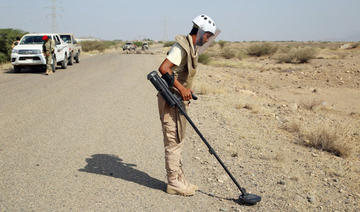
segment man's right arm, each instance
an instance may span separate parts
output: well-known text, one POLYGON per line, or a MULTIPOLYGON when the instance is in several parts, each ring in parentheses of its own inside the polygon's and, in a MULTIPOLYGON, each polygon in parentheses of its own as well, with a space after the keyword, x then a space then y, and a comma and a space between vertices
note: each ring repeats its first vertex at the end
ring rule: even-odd
MULTIPOLYGON (((183 100, 186 101, 192 99, 192 92, 190 89, 186 88, 175 78, 174 81, 174 87, 177 88, 181 95, 183 100)), ((167 72, 170 76, 171 75, 173 74, 171 69, 174 65, 175 66, 170 60, 166 59, 162 63, 159 68, 159 72, 163 75, 165 75, 167 72)))

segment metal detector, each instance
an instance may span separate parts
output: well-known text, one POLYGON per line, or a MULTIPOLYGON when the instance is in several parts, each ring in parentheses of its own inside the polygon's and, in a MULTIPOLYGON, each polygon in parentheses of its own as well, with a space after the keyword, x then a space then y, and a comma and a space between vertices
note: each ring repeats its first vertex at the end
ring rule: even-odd
MULTIPOLYGON (((157 71, 153 71, 147 75, 147 79, 151 82, 168 104, 171 108, 172 107, 176 106, 182 115, 184 115, 187 120, 197 133, 208 148, 210 154, 214 155, 217 160, 221 165, 232 180, 238 188, 240 190, 241 194, 237 200, 236 198, 236 202, 246 205, 255 205, 256 203, 261 201, 261 197, 257 195, 248 193, 246 192, 245 188, 242 188, 219 157, 214 150, 207 141, 195 125, 185 111, 182 105, 182 101, 180 97, 171 92, 166 82, 162 79, 160 77, 157 73, 157 71)), ((198 98, 192 93, 192 97, 195 101, 198 98)))

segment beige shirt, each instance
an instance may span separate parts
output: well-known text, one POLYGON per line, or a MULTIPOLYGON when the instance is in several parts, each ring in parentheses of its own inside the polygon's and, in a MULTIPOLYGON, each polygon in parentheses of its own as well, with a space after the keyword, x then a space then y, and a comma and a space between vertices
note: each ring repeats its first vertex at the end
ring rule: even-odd
POLYGON ((186 51, 177 43, 175 43, 170 50, 168 54, 167 59, 175 65, 178 66, 182 66, 186 65, 187 60, 186 59, 186 55, 187 57, 186 51))

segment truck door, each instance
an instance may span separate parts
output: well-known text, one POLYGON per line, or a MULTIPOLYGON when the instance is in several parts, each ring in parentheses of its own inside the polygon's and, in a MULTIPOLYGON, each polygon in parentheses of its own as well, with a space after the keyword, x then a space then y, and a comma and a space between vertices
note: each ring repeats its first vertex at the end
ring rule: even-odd
POLYGON ((66 47, 64 43, 60 41, 60 38, 56 35, 54 36, 56 48, 56 54, 57 62, 65 60, 64 59, 65 51, 65 47, 66 47))

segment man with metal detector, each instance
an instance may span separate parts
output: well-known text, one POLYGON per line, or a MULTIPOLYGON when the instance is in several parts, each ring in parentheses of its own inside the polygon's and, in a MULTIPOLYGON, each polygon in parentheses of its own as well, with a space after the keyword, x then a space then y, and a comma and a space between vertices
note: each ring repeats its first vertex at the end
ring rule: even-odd
MULTIPOLYGON (((190 33, 186 36, 180 35, 176 36, 176 42, 170 50, 167 57, 162 63, 159 70, 172 92, 182 98, 182 106, 186 110, 192 98, 192 84, 196 71, 199 53, 204 50, 200 47, 206 48, 205 44, 210 40, 214 40, 217 33, 215 23, 209 16, 203 15, 198 15, 193 21, 193 27, 190 33)), ((165 156, 165 166, 167 174, 167 178, 168 182, 166 191, 170 194, 174 194, 186 196, 193 196, 198 187, 190 183, 186 179, 182 167, 182 158, 183 140, 185 133, 185 129, 186 119, 180 113, 176 107, 170 107, 161 95, 158 95, 158 103, 160 118, 162 125, 164 138, 165 156)))
POLYGON ((209 151, 217 160, 242 194, 235 200, 238 204, 253 205, 261 201, 261 197, 255 194, 248 193, 237 181, 205 138, 187 114, 186 109, 188 107, 190 98, 195 100, 198 98, 191 91, 192 80, 196 72, 196 67, 198 56, 202 51, 209 46, 216 36, 220 33, 212 19, 205 15, 200 15, 193 20, 194 25, 192 30, 188 36, 176 36, 177 43, 171 49, 167 57, 161 65, 159 70, 162 75, 161 79, 156 70, 148 73, 147 78, 158 91, 158 101, 160 117, 162 124, 164 137, 165 155, 165 159, 168 182, 166 191, 171 194, 190 196, 194 194, 198 187, 186 181, 182 168, 181 157, 183 142, 182 140, 185 133, 185 121, 186 119, 207 147, 209 151), (182 58, 177 60, 176 58, 182 58))

